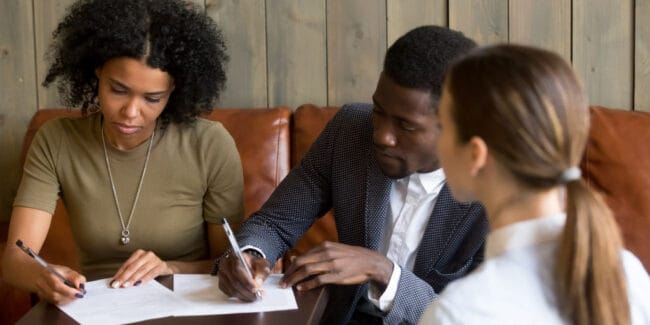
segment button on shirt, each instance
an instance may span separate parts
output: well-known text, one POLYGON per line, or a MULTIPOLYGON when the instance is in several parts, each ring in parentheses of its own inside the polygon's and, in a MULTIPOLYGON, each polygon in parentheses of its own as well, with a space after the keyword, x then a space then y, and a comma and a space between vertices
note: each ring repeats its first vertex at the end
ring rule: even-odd
POLYGON ((369 286, 368 299, 381 310, 385 312, 390 310, 394 301, 401 273, 401 268, 405 268, 409 271, 413 271, 418 248, 431 215, 438 196, 445 182, 445 175, 441 168, 429 173, 416 173, 393 182, 390 195, 390 212, 385 224, 382 241, 379 251, 387 256, 394 264, 393 270, 388 284, 383 293, 371 283, 369 286))

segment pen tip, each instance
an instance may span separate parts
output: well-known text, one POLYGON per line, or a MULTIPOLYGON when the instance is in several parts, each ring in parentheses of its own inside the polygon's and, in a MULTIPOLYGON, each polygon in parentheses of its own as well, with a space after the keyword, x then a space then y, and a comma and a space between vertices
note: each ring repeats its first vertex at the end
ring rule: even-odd
POLYGON ((22 248, 23 244, 22 240, 18 239, 16 242, 17 247, 18 246, 21 246, 22 248))
POLYGON ((226 224, 227 222, 227 221, 226 217, 222 217, 222 224, 226 224))

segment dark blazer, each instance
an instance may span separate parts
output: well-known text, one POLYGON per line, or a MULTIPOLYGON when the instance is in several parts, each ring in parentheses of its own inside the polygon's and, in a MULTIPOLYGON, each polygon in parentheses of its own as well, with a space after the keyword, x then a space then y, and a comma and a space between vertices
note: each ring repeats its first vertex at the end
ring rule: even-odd
MULTIPOLYGON (((386 177, 379 168, 373 152, 371 116, 372 104, 351 104, 343 107, 328 124, 299 165, 292 169, 261 209, 244 222, 237 235, 241 246, 250 245, 260 248, 272 263, 288 251, 316 220, 333 207, 339 242, 377 250, 382 237, 384 221, 389 212, 389 199, 392 180, 386 177)), ((449 188, 445 184, 438 198, 419 247, 413 273, 403 268, 392 310, 383 318, 386 323, 416 323, 425 308, 449 282, 464 275, 482 261, 482 249, 487 228, 487 220, 480 204, 460 204, 452 198, 449 188)), ((367 294, 367 284, 359 285, 330 287, 330 298, 322 323, 341 324, 349 321, 360 297, 367 294)))

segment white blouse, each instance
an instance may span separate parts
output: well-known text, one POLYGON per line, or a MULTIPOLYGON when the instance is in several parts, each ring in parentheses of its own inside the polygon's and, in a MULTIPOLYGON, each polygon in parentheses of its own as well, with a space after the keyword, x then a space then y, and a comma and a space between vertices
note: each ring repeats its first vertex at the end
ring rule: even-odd
MULTIPOLYGON (((555 260, 556 242, 563 228, 566 218, 564 214, 515 223, 498 229, 490 233, 487 237, 485 259, 484 263, 466 277, 449 284, 439 297, 429 306, 420 319, 419 324, 564 324, 568 322, 560 317, 552 286, 554 282, 552 265, 555 260)), ((632 324, 650 324, 650 278, 638 258, 628 251, 624 250, 621 254, 627 281, 632 324)))

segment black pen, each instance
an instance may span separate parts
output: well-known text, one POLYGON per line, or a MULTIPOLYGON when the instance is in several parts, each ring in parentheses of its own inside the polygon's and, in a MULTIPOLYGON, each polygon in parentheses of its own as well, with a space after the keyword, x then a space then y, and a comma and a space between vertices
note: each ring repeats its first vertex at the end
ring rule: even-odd
MULTIPOLYGON (((224 216, 222 220, 224 230, 231 246, 232 251, 237 257, 244 268, 249 277, 254 280, 252 273, 249 268, 242 254, 239 246, 226 218, 224 216)), ((255 294, 258 299, 262 297, 260 292, 258 289, 255 294)))
POLYGON ((69 288, 77 289, 71 281, 64 277, 46 262, 32 250, 28 247, 24 246, 22 240, 18 239, 16 242, 16 244, 20 249, 33 258, 41 265, 45 268, 51 273, 60 278, 69 288))

